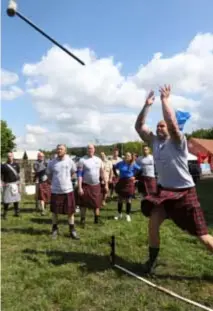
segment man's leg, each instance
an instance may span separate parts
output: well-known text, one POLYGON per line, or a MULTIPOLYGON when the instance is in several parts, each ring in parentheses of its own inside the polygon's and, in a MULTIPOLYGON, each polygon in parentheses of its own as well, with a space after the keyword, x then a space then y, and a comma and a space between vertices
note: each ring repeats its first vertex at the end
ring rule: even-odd
POLYGON ((160 249, 160 227, 163 222, 166 218, 166 214, 164 208, 162 207, 157 207, 159 208, 154 208, 151 213, 149 221, 149 258, 147 262, 145 263, 144 268, 144 272, 147 273, 151 273, 154 268, 156 264, 157 257, 160 249))
POLYGON ((19 217, 20 210, 19 209, 19 202, 14 202, 14 215, 15 217, 19 217))
POLYGON ((7 214, 9 207, 9 203, 4 203, 3 205, 4 207, 4 211, 2 216, 4 220, 5 219, 7 218, 7 214))
POLYGON ((75 228, 74 221, 74 213, 68 215, 68 219, 70 234, 71 238, 78 240, 79 240, 79 236, 78 238, 75 228))
POLYGON ((53 213, 52 214, 52 237, 55 238, 57 237, 58 233, 58 218, 57 214, 53 213))
POLYGON ((97 224, 99 223, 100 213, 100 208, 96 208, 94 211, 94 223, 97 224))
POLYGON ((198 237, 201 242, 205 245, 207 249, 211 251, 213 254, 213 236, 212 236, 208 234, 204 235, 203 235, 199 237, 198 237))
POLYGON ((45 214, 45 202, 42 200, 39 201, 40 205, 41 215, 44 216, 45 214))

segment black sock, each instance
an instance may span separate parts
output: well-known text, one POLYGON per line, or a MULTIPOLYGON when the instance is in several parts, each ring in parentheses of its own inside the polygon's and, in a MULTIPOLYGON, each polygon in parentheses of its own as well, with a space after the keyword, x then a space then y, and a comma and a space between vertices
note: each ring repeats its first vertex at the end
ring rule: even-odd
POLYGON ((15 202, 14 205, 15 214, 18 214, 19 212, 19 203, 17 202, 15 202))
POLYGON ((5 202, 4 207, 4 215, 5 217, 7 213, 9 208, 9 204, 6 204, 5 202))
POLYGON ((131 211, 131 204, 132 203, 128 202, 126 204, 126 214, 129 215, 131 211))
POLYGON ((57 231, 58 229, 58 225, 57 224, 53 224, 52 227, 52 231, 57 231))
POLYGON ((159 248, 155 247, 157 248, 149 247, 149 260, 151 264, 154 264, 158 256, 159 252, 159 248))
POLYGON ((118 208, 118 213, 121 214, 122 212, 123 207, 123 203, 122 202, 118 202, 118 206, 117 204, 118 208))
POLYGON ((75 225, 73 224, 69 224, 69 226, 70 232, 75 231, 75 225))
POLYGON ((99 215, 95 215, 94 222, 97 224, 99 221, 99 215))

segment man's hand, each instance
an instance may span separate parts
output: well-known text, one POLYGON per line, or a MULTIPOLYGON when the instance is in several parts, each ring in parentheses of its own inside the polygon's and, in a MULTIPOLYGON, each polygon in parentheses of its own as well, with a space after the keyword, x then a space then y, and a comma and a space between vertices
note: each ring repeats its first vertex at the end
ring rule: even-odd
POLYGON ((162 101, 167 100, 169 99, 171 91, 171 89, 170 85, 164 85, 164 87, 161 87, 159 91, 161 95, 160 96, 160 97, 162 101))
POLYGON ((79 188, 78 190, 78 194, 81 196, 85 195, 84 194, 84 192, 82 188, 79 188))
POLYGON ((145 104, 151 106, 154 102, 155 98, 154 93, 155 92, 151 90, 146 99, 145 104))

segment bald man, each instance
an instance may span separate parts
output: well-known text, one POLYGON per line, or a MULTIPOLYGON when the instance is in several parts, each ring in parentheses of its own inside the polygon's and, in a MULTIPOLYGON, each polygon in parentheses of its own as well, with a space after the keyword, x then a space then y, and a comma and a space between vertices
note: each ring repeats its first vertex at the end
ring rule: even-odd
POLYGON ((87 207, 93 209, 94 213, 94 223, 97 224, 99 223, 100 210, 102 197, 101 194, 101 190, 100 179, 102 179, 105 186, 105 191, 108 192, 108 184, 104 172, 103 164, 101 159, 95 155, 95 149, 94 145, 90 144, 87 149, 87 155, 80 159, 78 166, 77 172, 78 180, 78 205, 80 206, 81 214, 81 223, 84 228, 85 224, 86 209, 87 207))
POLYGON ((14 161, 14 156, 12 152, 9 152, 7 156, 7 162, 3 164, 1 164, 1 177, 3 184, 3 194, 2 198, 4 209, 3 218, 6 219, 9 206, 12 202, 14 205, 14 209, 15 211, 14 216, 18 217, 19 215, 19 203, 21 199, 20 192, 20 184, 19 186, 20 178, 19 176, 20 170, 19 164, 14 161))
POLYGON ((46 171, 47 169, 47 162, 45 161, 44 154, 40 151, 37 156, 37 160, 34 164, 33 168, 34 168, 36 184, 39 187, 36 187, 36 195, 39 202, 40 209, 42 217, 44 214, 45 216, 46 211, 45 209, 47 204, 50 202, 51 190, 50 184, 48 178, 46 171))
POLYGON ((208 229, 205 221, 203 212, 198 199, 194 182, 188 168, 188 157, 187 140, 179 128, 175 115, 169 103, 170 93, 170 86, 165 86, 160 89, 160 95, 164 119, 157 124, 156 136, 151 132, 145 124, 147 114, 154 102, 154 93, 152 90, 147 98, 144 106, 136 121, 135 128, 141 138, 148 144, 152 146, 154 160, 156 165, 156 169, 158 176, 158 192, 155 194, 152 193, 145 197, 141 204, 142 213, 149 218, 149 258, 144 267, 144 272, 148 273, 152 272, 155 267, 160 247, 160 227, 164 220, 168 218, 172 220, 178 227, 192 235, 197 237, 209 250, 213 252, 213 237, 208 233, 208 229))
POLYGON ((68 220, 70 235, 72 239, 78 240, 79 238, 75 229, 74 220, 75 208, 76 208, 74 192, 73 186, 72 179, 76 172, 76 166, 72 159, 66 154, 67 150, 66 146, 63 144, 57 145, 57 157, 48 163, 48 167, 47 171, 49 178, 51 181, 51 200, 50 207, 52 214, 52 236, 55 240, 58 234, 58 215, 63 214, 68 216, 68 220))

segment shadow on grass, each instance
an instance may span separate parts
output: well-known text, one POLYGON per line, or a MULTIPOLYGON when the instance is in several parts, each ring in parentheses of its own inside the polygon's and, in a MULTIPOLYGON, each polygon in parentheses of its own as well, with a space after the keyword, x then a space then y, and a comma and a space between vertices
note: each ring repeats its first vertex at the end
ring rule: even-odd
MULTIPOLYGON (((49 263, 58 266, 71 263, 77 263, 81 264, 79 269, 83 272, 93 273, 94 272, 102 272, 113 268, 109 260, 109 256, 105 256, 96 254, 86 253, 73 252, 51 251, 46 252, 42 251, 38 251, 31 249, 25 249, 23 252, 28 260, 39 263, 39 255, 47 255, 49 258, 49 263), (37 254, 38 259, 34 258, 37 254)), ((179 275, 161 274, 154 274, 153 276, 143 275, 142 264, 138 263, 129 262, 124 259, 120 257, 116 257, 116 264, 117 264, 134 273, 147 278, 165 280, 167 279, 175 281, 204 281, 212 283, 213 281, 213 276, 204 275, 200 277, 192 276, 179 275)), ((125 273, 115 267, 116 274, 120 277, 125 273)))
MULTIPOLYGON (((33 223, 40 224, 46 224, 50 225, 52 224, 51 215, 49 219, 47 218, 32 218, 29 220, 33 223)), ((59 217, 58 222, 58 224, 68 224, 68 220, 66 218, 64 219, 60 219, 59 217)), ((75 222, 76 224, 76 221, 75 222)))
POLYGON ((37 235, 46 235, 51 233, 51 230, 47 230, 41 229, 43 230, 33 228, 31 227, 27 228, 1 228, 1 232, 4 233, 18 233, 22 234, 37 235))

